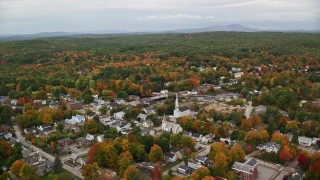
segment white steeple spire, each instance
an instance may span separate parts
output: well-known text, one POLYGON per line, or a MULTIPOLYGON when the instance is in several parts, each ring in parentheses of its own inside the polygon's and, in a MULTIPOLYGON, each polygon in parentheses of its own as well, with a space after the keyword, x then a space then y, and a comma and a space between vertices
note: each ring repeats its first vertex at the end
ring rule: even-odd
POLYGON ((178 109, 179 108, 178 95, 176 92, 176 98, 175 105, 175 109, 178 109))

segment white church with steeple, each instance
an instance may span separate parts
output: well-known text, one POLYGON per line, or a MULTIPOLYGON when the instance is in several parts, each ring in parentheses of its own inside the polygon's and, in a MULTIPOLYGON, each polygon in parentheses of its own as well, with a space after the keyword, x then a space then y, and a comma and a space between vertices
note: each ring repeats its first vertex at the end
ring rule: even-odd
POLYGON ((185 116, 190 116, 191 114, 190 109, 186 106, 182 106, 184 107, 179 108, 178 96, 177 92, 176 94, 175 109, 173 113, 174 117, 177 118, 185 116))

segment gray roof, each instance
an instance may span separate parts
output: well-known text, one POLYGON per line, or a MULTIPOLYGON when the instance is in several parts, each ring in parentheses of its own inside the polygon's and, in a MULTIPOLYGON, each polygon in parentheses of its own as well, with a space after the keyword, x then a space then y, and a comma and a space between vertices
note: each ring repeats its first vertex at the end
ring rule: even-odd
POLYGON ((254 159, 256 158, 251 158, 244 163, 251 166, 254 166, 259 163, 254 159))
POLYGON ((233 164, 232 169, 233 169, 245 172, 251 174, 252 174, 254 170, 257 163, 257 161, 253 158, 252 158, 248 160, 244 163, 236 162, 233 164))
POLYGON ((197 161, 203 161, 204 162, 207 158, 204 156, 200 156, 199 154, 196 158, 197 161))
POLYGON ((181 112, 183 112, 188 110, 190 109, 186 106, 182 106, 184 107, 180 107, 179 110, 181 112))

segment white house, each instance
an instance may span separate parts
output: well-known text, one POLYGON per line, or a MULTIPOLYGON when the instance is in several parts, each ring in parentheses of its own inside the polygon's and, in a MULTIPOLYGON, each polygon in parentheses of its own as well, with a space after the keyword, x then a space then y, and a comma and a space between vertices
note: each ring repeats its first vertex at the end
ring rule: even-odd
POLYGON ((17 100, 16 99, 12 99, 10 103, 12 104, 10 105, 16 106, 17 104, 17 100))
POLYGON ((162 131, 169 132, 173 132, 171 133, 177 134, 183 131, 182 127, 178 124, 172 122, 166 121, 165 114, 162 121, 162 131))
POLYGON ((154 129, 149 128, 145 128, 141 130, 141 134, 142 136, 149 135, 154 136, 156 132, 154 129))
POLYGON ((87 140, 92 141, 94 140, 94 136, 90 134, 87 134, 86 137, 87 140))
POLYGON ((237 79, 241 78, 243 74, 243 72, 236 72, 238 73, 234 73, 234 77, 237 79))
POLYGON ((119 98, 116 98, 114 101, 115 103, 120 104, 125 104, 126 103, 123 99, 119 98))
POLYGON ((121 111, 119 112, 113 114, 115 115, 113 115, 115 119, 122 120, 124 119, 125 112, 121 111))
POLYGON ((175 118, 177 118, 185 116, 190 116, 190 109, 186 106, 180 107, 179 109, 178 94, 176 94, 175 109, 173 113, 175 118))
POLYGON ((143 121, 142 126, 146 128, 152 127, 154 124, 151 120, 147 119, 148 120, 143 121))
POLYGON ((38 105, 38 103, 42 105, 46 105, 47 104, 46 100, 34 100, 34 103, 37 103, 38 105))
POLYGON ((43 124, 44 125, 41 125, 37 126, 37 129, 41 131, 48 131, 52 130, 52 126, 43 124))
POLYGON ((145 121, 147 116, 148 115, 140 113, 137 117, 137 120, 141 122, 145 121))
POLYGON ((4 132, 4 136, 6 140, 7 138, 7 140, 11 138, 12 138, 12 133, 10 132, 4 132))
POLYGON ((257 147, 257 149, 262 150, 264 150, 269 153, 272 152, 278 153, 278 150, 279 152, 281 146, 278 144, 273 142, 269 142, 267 143, 259 144, 257 147))
POLYGON ((71 119, 67 119, 66 118, 65 123, 70 124, 74 124, 72 125, 84 123, 85 119, 85 117, 81 115, 75 115, 77 116, 72 116, 72 118, 71 119))
POLYGON ((211 143, 213 139, 215 136, 214 134, 210 133, 206 135, 201 138, 201 142, 206 143, 206 144, 211 143))
POLYGON ((311 146, 312 142, 312 139, 304 136, 298 136, 298 141, 300 145, 305 146, 311 146))
POLYGON ((102 142, 104 138, 104 135, 100 135, 96 137, 97 141, 98 142, 102 142))
POLYGON ((320 138, 318 138, 314 137, 312 141, 312 143, 316 145, 317 141, 320 141, 320 138))

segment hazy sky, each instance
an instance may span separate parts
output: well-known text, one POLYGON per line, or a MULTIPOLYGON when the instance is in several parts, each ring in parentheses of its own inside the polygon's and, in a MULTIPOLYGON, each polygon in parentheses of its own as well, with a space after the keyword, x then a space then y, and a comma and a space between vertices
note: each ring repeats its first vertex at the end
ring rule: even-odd
POLYGON ((320 29, 320 0, 0 0, 0 34, 18 34, 44 32, 64 31, 69 32, 93 31, 118 29, 130 31, 142 31, 169 30, 183 28, 194 28, 215 25, 239 24, 251 27, 265 29, 320 29))

